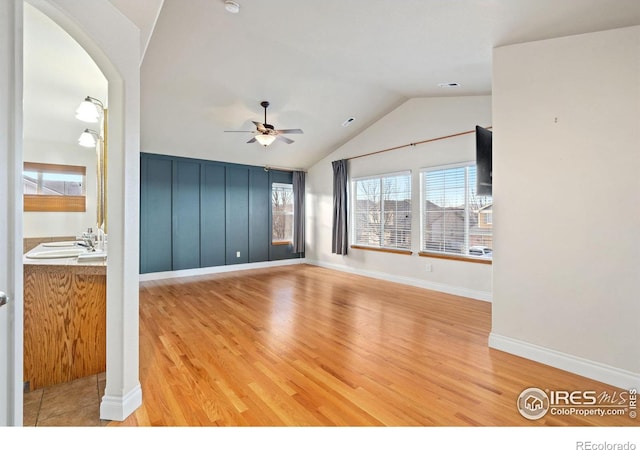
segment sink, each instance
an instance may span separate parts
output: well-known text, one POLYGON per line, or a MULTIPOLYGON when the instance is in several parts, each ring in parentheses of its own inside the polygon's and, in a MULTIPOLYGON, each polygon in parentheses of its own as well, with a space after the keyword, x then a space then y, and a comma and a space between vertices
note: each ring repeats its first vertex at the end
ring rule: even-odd
POLYGON ((86 249, 82 248, 62 248, 64 249, 50 250, 45 250, 27 253, 26 257, 30 259, 45 259, 68 258, 74 258, 86 252, 86 249))
POLYGON ((42 246, 45 247, 74 247, 76 246, 78 241, 61 241, 57 242, 51 242, 43 243, 42 246))

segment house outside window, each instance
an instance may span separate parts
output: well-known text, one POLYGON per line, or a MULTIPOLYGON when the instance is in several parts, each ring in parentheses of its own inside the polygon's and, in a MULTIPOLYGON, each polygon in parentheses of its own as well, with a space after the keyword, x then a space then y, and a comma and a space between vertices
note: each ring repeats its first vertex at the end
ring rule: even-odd
POLYGON ((489 260, 492 254, 492 196, 479 196, 476 192, 476 168, 474 162, 458 165, 425 169, 421 171, 421 181, 422 199, 421 203, 422 235, 421 251, 427 253, 438 253, 461 256, 479 256, 489 260))
POLYGON ((287 245, 293 243, 294 211, 294 203, 293 188, 292 184, 276 183, 272 183, 272 245, 287 245))
POLYGON ((357 178, 352 181, 353 200, 352 205, 352 233, 353 239, 352 244, 368 247, 388 249, 411 250, 411 172, 402 172, 369 177, 357 178))

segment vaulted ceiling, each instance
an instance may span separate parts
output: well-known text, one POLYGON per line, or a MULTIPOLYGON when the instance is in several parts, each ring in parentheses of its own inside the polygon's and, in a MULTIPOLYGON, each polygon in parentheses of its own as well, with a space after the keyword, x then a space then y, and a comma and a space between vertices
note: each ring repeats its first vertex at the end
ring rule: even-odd
MULTIPOLYGON (((222 0, 109 0, 141 28, 141 151, 262 165, 308 168, 411 97, 479 95, 491 94, 492 49, 498 46, 640 24, 640 3, 636 0, 373 0, 237 0, 241 9, 236 15, 227 11, 222 0), (305 134, 289 136, 296 141, 290 144, 278 141, 267 148, 245 142, 254 136, 250 133, 228 133, 224 131, 255 130, 252 120, 263 122, 262 100, 269 100, 268 121, 278 128, 302 128, 305 134), (459 83, 459 88, 439 87, 438 83, 459 83), (341 126, 348 117, 356 118, 349 127, 341 126)), ((405 143, 400 135, 397 143, 405 143)))

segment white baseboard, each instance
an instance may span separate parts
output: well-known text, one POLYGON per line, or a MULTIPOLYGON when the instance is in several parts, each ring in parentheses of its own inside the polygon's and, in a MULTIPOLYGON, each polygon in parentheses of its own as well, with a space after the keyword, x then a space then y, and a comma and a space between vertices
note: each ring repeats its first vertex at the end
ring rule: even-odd
POLYGON ((281 266, 300 264, 306 263, 304 258, 297 258, 295 259, 288 259, 272 261, 218 266, 184 270, 160 272, 141 274, 139 276, 139 281, 149 281, 173 278, 187 277, 230 272, 244 270, 256 269, 281 266))
POLYGON ((104 395, 100 405, 100 419, 105 420, 123 421, 139 407, 142 405, 142 391, 139 382, 132 390, 122 396, 104 395))
POLYGON ((408 277, 404 277, 380 272, 358 269, 337 264, 332 264, 319 261, 306 259, 306 263, 326 268, 383 280, 422 288, 483 301, 492 302, 492 293, 483 291, 474 290, 462 287, 454 286, 408 277))
MULTIPOLYGON (((640 388, 640 374, 635 373, 622 369, 547 348, 490 332, 489 341, 489 347, 522 357, 598 381, 627 390, 640 388)), ((538 388, 545 388, 543 385, 538 388)))

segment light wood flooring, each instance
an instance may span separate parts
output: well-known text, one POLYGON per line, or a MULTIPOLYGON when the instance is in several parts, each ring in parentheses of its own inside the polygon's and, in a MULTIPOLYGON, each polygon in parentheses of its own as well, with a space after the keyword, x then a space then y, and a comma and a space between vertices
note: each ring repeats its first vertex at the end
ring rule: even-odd
POLYGON ((140 289, 140 376, 144 404, 124 422, 110 422, 107 426, 542 426, 546 425, 595 426, 638 426, 638 420, 625 417, 546 416, 536 421, 524 419, 515 408, 518 395, 526 388, 610 391, 619 389, 489 348, 487 342, 491 324, 491 304, 307 265, 297 265, 188 278, 142 282, 140 289))

